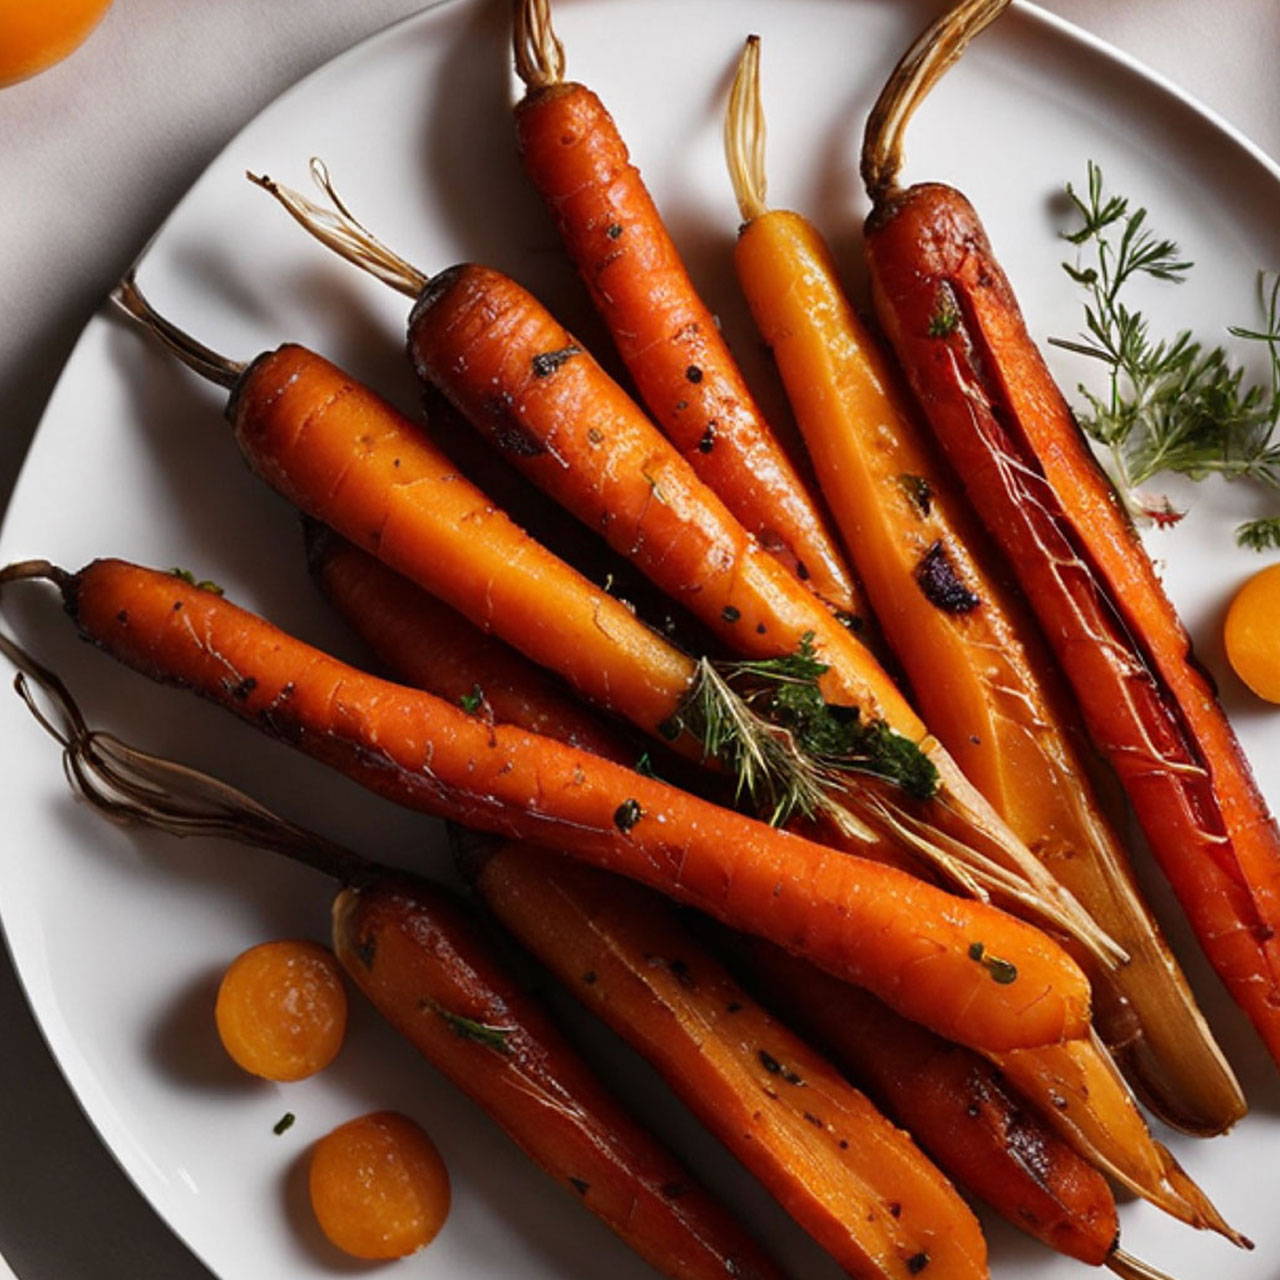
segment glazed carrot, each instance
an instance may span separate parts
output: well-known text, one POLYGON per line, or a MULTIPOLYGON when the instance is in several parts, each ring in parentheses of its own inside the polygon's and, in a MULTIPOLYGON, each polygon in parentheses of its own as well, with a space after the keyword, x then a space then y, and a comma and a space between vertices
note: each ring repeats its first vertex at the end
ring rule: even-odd
POLYGON ((827 1054, 906 1128, 947 1174, 999 1211, 1009 1221, 1056 1250, 1091 1265, 1100 1265, 1113 1254, 1119 1230, 1115 1203, 1106 1182, 1021 1099, 987 1060, 897 1017, 877 1000, 765 944, 754 944, 747 959, 752 978, 761 982, 769 1004, 827 1054))
POLYGON ((989 892, 1076 938, 1107 965, 1124 954, 1036 861, 930 734, 869 650, 752 538, 624 392, 531 295, 502 274, 470 263, 427 277, 377 241, 343 206, 321 165, 312 170, 333 205, 328 210, 265 178, 256 178, 305 229, 350 261, 417 299, 409 320, 409 349, 420 374, 437 387, 524 472, 686 606, 726 644, 755 659, 772 660, 800 653, 819 664, 821 693, 867 733, 853 769, 832 775, 863 839, 898 839, 947 868, 952 879, 971 892, 989 892), (858 772, 876 775, 899 785, 871 789, 858 772))
POLYGON ((979 514, 1004 553, 1071 684, 1091 736, 1120 777, 1157 861, 1173 887, 1212 965, 1280 1061, 1280 837, 1208 678, 1191 653, 1190 641, 1112 487, 1097 464, 1031 337, 976 214, 960 193, 941 184, 896 187, 903 126, 931 83, 930 59, 957 56, 980 12, 1004 7, 968 0, 919 41, 891 79, 868 128, 863 168, 876 204, 867 225, 867 246, 877 311, 935 434, 952 460, 979 514))
POLYGON ((549 0, 516 0, 514 31, 515 67, 529 89, 515 109, 518 142, 525 170, 554 217, 563 240, 648 409, 682 455, 755 539, 835 610, 855 618, 861 611, 856 591, 823 518, 755 402, 710 310, 702 301, 609 113, 591 89, 565 80, 563 50, 551 27, 549 0))
MULTIPOLYGON (((477 1103, 555 1181, 661 1273, 676 1280, 723 1280, 726 1275, 782 1280, 782 1274, 726 1210, 626 1111, 556 1027, 540 1003, 505 969, 475 913, 454 894, 428 881, 381 867, 284 820, 219 780, 135 749, 113 736, 90 730, 62 683, 0 636, 0 648, 41 685, 48 699, 38 712, 20 676, 20 690, 39 720, 63 745, 66 774, 79 795, 113 820, 145 825, 179 836, 217 836, 282 854, 344 884, 331 911, 334 951, 351 979, 377 1009, 428 1061, 477 1103), (668 1194, 674 1184, 685 1190, 678 1198, 668 1194)), ((340 1209, 333 1217, 347 1243, 368 1239, 367 1231, 340 1209)), ((333 1208, 332 1178, 314 1172, 327 1208, 333 1208)))
POLYGON ((308 555, 312 570, 329 600, 401 681, 502 723, 516 725, 619 763, 633 763, 640 753, 620 732, 611 731, 505 644, 471 626, 456 612, 418 588, 367 553, 322 529, 309 533, 308 555))
POLYGON ((472 873, 478 894, 508 929, 590 1008, 651 1062, 704 1124, 759 1178, 784 1208, 852 1275, 862 1280, 902 1280, 924 1273, 954 1280, 987 1276, 985 1243, 971 1211, 907 1136, 886 1120, 820 1056, 765 1012, 679 922, 672 907, 646 890, 532 847, 507 845, 484 857, 472 873))
POLYGON ((287 344, 244 365, 214 354, 157 316, 129 277, 118 290, 118 300, 184 362, 231 392, 228 412, 238 445, 251 467, 286 499, 458 610, 482 631, 496 633, 533 660, 560 672, 580 694, 653 733, 669 720, 694 679, 694 663, 643 624, 624 605, 551 554, 495 507, 409 419, 323 358, 299 346, 287 344))
POLYGON ((1063 950, 1041 933, 987 905, 954 897, 887 867, 841 854, 689 796, 665 784, 548 739, 484 721, 434 697, 360 673, 180 577, 104 559, 74 575, 37 561, 0 570, 0 581, 42 576, 55 581, 82 635, 124 663, 161 682, 180 683, 392 801, 488 832, 554 844, 579 859, 637 879, 744 931, 768 938, 873 991, 904 1014, 964 1043, 993 1050, 1057 1043, 1084 1034, 1088 1019, 1088 982, 1063 950))
POLYGON ((738 275, 762 336, 772 350, 831 509, 884 632, 903 665, 919 711, 961 768, 1025 844, 1129 955, 1129 964, 1115 969, 1085 962, 1094 984, 1095 1020, 1104 1039, 1159 1115, 1176 1126, 1201 1134, 1224 1132, 1245 1114, 1244 1098, 1153 915, 1142 900, 1125 851, 1091 783, 1080 745, 1082 733, 1031 618, 991 565, 991 548, 966 508, 955 478, 937 459, 898 392, 887 361, 842 291, 833 259, 818 230, 799 214, 766 208, 758 46, 753 36, 740 63, 726 119, 726 148, 743 221, 735 252, 738 275))
MULTIPOLYGON (((1131 1189, 1191 1226, 1219 1229, 1236 1239, 1203 1193, 1175 1167, 1168 1152, 1152 1138, 1130 1094, 1119 1081, 1101 1046, 1082 1041, 1009 1055, 1010 1071, 1016 1074, 1026 1098, 1080 1157, 1112 1172, 1131 1189)), ((886 1020, 882 1033, 861 1037, 865 1052, 878 1058, 877 1072, 892 1077, 901 1071, 902 1056, 918 1057, 910 1047, 929 1034, 904 1022, 901 1047, 897 1047, 890 1028, 897 1022, 882 1004, 874 1002, 877 1014, 886 1020)), ((573 729, 574 719, 560 721, 556 704, 542 698, 532 681, 520 689, 521 699, 512 706, 527 718, 516 722, 525 727, 542 726, 550 736, 562 738, 573 729)), ((962 1051, 953 1045, 954 1054, 921 1058, 915 1066, 921 1090, 932 1097, 946 1097, 952 1093, 954 1065, 962 1051)), ((420 665, 399 665, 392 661, 393 672, 433 691, 433 673, 420 665)), ((983 1176, 1004 1187, 1009 1181, 1008 1152, 991 1167, 983 1165, 983 1176)), ((846 987, 839 987, 857 1009, 873 998, 846 987)), ((368 640, 377 628, 352 613, 353 626, 368 640)), ((376 601, 365 613, 372 617, 380 613, 385 603, 376 601)), ((890 859, 892 849, 881 845, 874 856, 890 859)), ((1034 1122, 1009 1119, 1007 1127, 1021 1128, 1034 1122)), ((1017 1210, 1019 1216, 1031 1211, 1024 1198, 1017 1210)), ((628 763, 628 756, 611 757, 628 763)), ((1072 1174, 1073 1185, 1081 1180, 1072 1174)))

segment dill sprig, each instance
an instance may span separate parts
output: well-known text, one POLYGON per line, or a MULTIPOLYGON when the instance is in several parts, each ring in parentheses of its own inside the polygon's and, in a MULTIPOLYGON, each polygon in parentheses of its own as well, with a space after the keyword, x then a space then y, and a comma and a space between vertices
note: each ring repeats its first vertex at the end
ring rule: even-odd
MULTIPOLYGON (((1081 250, 1076 262, 1061 264, 1070 277, 1086 290, 1085 330, 1074 340, 1049 339, 1054 345, 1102 362, 1109 370, 1105 395, 1079 386, 1089 410, 1080 416, 1081 427, 1106 450, 1104 462, 1133 515, 1158 523, 1172 523, 1181 516, 1167 502, 1143 497, 1141 487, 1160 472, 1176 472, 1198 481, 1211 474, 1250 479, 1280 489, 1280 275, 1259 277, 1264 328, 1231 327, 1233 336, 1262 344, 1270 357, 1270 385, 1251 382, 1222 346, 1207 348, 1184 329, 1171 339, 1153 338, 1147 318, 1124 302, 1124 291, 1138 276, 1180 284, 1192 269, 1175 242, 1151 231, 1145 208, 1132 208, 1129 199, 1105 192, 1100 167, 1090 161, 1085 194, 1066 186, 1081 225, 1063 237, 1081 250)), ((1240 544, 1257 548, 1280 544, 1280 518, 1251 522, 1237 530, 1240 544)))
POLYGON ((857 709, 826 703, 818 683, 829 667, 816 657, 812 633, 806 633, 795 653, 771 659, 714 664, 704 659, 673 728, 693 734, 708 757, 719 759, 735 780, 738 795, 776 826, 796 817, 827 813, 847 825, 853 820, 841 799, 851 773, 868 774, 895 784, 917 799, 929 799, 938 789, 938 772, 921 747, 879 720, 864 721, 857 709))

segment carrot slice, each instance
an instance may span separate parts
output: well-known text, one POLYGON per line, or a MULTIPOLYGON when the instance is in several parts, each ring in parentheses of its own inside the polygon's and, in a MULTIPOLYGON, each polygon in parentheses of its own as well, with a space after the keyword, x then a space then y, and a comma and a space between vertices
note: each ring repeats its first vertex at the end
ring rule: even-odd
POLYGON ((1190 641, 1112 487, 1094 458, 1031 337, 974 209, 958 191, 940 184, 894 187, 904 124, 935 78, 929 67, 954 58, 975 25, 1004 6, 967 0, 917 43, 887 86, 869 127, 863 163, 876 204, 867 225, 867 247, 877 311, 933 430, 1008 562, 1075 692, 1092 739, 1118 773, 1153 851, 1218 975, 1280 1061, 1280 836, 1208 678, 1192 654, 1190 641))
POLYGON ((182 684, 396 802, 496 833, 555 842, 580 859, 631 876, 741 929, 764 936, 879 994, 898 1010, 961 1042, 996 1050, 1052 1043, 1082 1035, 1088 1023, 1088 985, 1071 959, 1045 935, 982 903, 957 899, 892 869, 826 849, 689 796, 657 781, 527 732, 491 725, 433 697, 367 676, 309 647, 216 595, 174 576, 104 559, 72 576, 43 563, 0 570, 0 580, 44 575, 56 581, 82 634, 126 664, 158 680, 182 684))
POLYGON ((757 405, 707 305, 702 301, 608 111, 590 89, 563 79, 563 53, 551 26, 549 0, 518 0, 514 28, 516 65, 529 90, 515 108, 517 136, 525 170, 555 219, 562 238, 648 409, 687 461, 761 545, 835 609, 853 620, 862 612, 850 575, 820 513, 757 405))
POLYGON ((309 1168, 309 1195, 318 1224, 331 1243, 351 1256, 372 1261, 408 1256, 431 1242, 443 1226, 451 1204, 448 1172, 433 1141, 417 1123, 398 1112, 380 1111, 348 1121, 318 1141, 312 1151, 309 1168))
POLYGON ((758 44, 747 44, 726 118, 726 142, 743 223, 734 254, 739 277, 762 336, 772 349, 820 481, 886 637, 903 666, 920 712, 963 771, 1034 854, 1130 957, 1127 965, 1111 968, 1084 960, 1094 984, 1096 1024, 1128 1073, 1162 1119, 1198 1134, 1224 1132, 1246 1113, 1244 1097, 1135 881, 1125 849, 1092 785, 1082 747, 1083 734, 1031 617, 994 568, 993 548, 966 508, 959 485, 913 421, 881 351, 842 291, 830 252, 815 227, 797 213, 766 208, 760 125, 758 44))
POLYGON ((647 1058, 707 1126, 755 1173, 789 1213, 853 1276, 894 1280, 925 1273, 951 1277, 986 1277, 986 1247, 974 1215, 906 1135, 887 1121, 823 1059, 751 1000, 713 957, 693 940, 669 906, 645 890, 535 848, 507 845, 484 858, 474 878, 478 893, 503 923, 585 1003, 647 1058))
POLYGON ((327 949, 307 940, 281 940, 261 943, 238 956, 223 975, 215 1005, 215 1017, 220 1041, 236 1064, 252 1074, 277 1082, 297 1081, 319 1072, 336 1057, 345 1036, 348 1003, 337 963, 327 949))

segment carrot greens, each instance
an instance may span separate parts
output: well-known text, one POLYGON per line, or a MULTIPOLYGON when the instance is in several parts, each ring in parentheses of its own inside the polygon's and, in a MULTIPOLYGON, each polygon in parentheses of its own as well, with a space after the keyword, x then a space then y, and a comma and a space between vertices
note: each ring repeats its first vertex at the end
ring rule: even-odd
MULTIPOLYGON (((1127 286, 1140 276, 1175 284, 1185 281, 1192 268, 1174 241, 1157 235, 1147 223, 1147 210, 1105 190, 1100 166, 1090 161, 1086 191, 1065 188, 1081 224, 1063 237, 1081 250, 1075 263, 1063 262, 1063 269, 1086 291, 1085 330, 1075 339, 1049 339, 1058 347, 1101 361, 1109 370, 1107 387, 1101 395, 1080 384, 1088 409, 1080 417, 1081 426, 1105 451, 1104 462, 1132 514, 1149 523, 1170 525, 1182 517, 1167 499, 1143 494, 1140 488, 1160 472, 1174 472, 1198 480, 1212 474, 1253 480, 1280 489, 1280 274, 1260 277, 1263 328, 1231 327, 1230 334, 1265 346, 1270 367, 1269 384, 1252 381, 1222 345, 1207 348, 1184 329, 1170 339, 1153 337, 1148 319, 1125 301, 1127 286)), ((1255 550, 1280 546, 1280 516, 1242 523, 1236 541, 1255 550)))

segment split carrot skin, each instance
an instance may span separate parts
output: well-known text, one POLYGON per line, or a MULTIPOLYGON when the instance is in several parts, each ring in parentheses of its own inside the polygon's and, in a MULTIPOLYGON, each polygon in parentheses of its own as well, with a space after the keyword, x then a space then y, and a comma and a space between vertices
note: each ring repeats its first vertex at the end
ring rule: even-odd
POLYGON ((904 129, 944 66, 952 65, 970 39, 1002 12, 1009 0, 962 0, 920 36, 890 77, 868 120, 861 167, 873 204, 865 238, 876 311, 936 438, 946 451, 979 515, 1009 563, 1075 693, 1089 733, 1122 781, 1156 859, 1173 887, 1210 961, 1280 1062, 1280 836, 1211 685, 1122 505, 1095 459, 1031 337, 976 212, 960 192, 939 183, 899 187, 904 129))
POLYGON ((900 1012, 962 1043, 993 1050, 1053 1044, 1085 1034, 1089 1013, 1088 981, 1062 949, 1038 931, 984 904, 953 897, 895 870, 826 849, 687 795, 659 782, 553 741, 474 717, 430 695, 357 672, 217 596, 171 575, 103 559, 72 576, 50 569, 82 634, 119 660, 154 679, 189 688, 395 802, 504 836, 554 844, 586 862, 630 876, 748 933, 765 937, 876 993, 900 1012), (981 963, 983 955, 1000 956, 1004 966, 981 963))
POLYGON ((738 1274, 760 1280, 781 1280, 781 1272, 712 1196, 618 1104, 538 1005, 498 964, 471 914, 445 892, 418 883, 389 881, 371 889, 345 889, 333 905, 334 947, 348 973, 384 1017, 449 1078, 484 1108, 537 1164, 664 1275, 681 1280, 718 1280, 738 1274))
MULTIPOLYGON (((1085 962, 1094 984, 1096 1024, 1128 1073, 1162 1119, 1199 1135, 1225 1132, 1245 1114, 1245 1099, 1134 879, 1126 851, 1093 787, 1081 748, 1083 734, 1032 619, 1001 577, 990 571, 992 548, 966 508, 956 480, 930 449, 900 395, 885 357, 843 293, 832 257, 818 230, 799 214, 764 207, 764 174, 738 169, 733 178, 745 220, 734 252, 738 275, 762 337, 771 347, 824 492, 884 633, 903 666, 918 710, 966 775, 1038 859, 1125 951, 1130 963, 1116 969, 1085 962)), ((748 46, 737 84, 758 84, 758 46, 748 46)), ((730 110, 746 106, 734 93, 730 110)))
POLYGON ((611 116, 595 93, 581 84, 565 81, 546 0, 516 0, 516 66, 530 87, 515 109, 518 142, 525 170, 555 219, 563 241, 651 414, 685 459, 758 542, 834 609, 852 617, 862 614, 855 586, 820 512, 759 409, 712 314, 699 295, 611 116))
POLYGON ((986 1247, 976 1220, 952 1187, 911 1141, 814 1051, 767 1014, 689 934, 668 904, 642 888, 535 848, 506 845, 483 859, 473 878, 478 894, 504 925, 596 1013, 653 1064, 697 1116, 757 1176, 785 1209, 851 1274, 861 1280, 904 1280, 924 1272, 953 1280, 987 1277, 986 1247))
POLYGON ((1017 303, 971 206, 953 189, 929 185, 904 192, 872 218, 867 238, 878 311, 938 438, 953 460, 979 513, 1006 554, 1075 692, 1093 740, 1115 769, 1134 807, 1153 854, 1168 878, 1215 970, 1280 1060, 1280 835, 1178 617, 1116 496, 1100 470, 1025 328, 1017 303), (957 332, 940 341, 923 336, 942 289, 955 297, 962 317, 957 332))
POLYGON ((515 725, 622 764, 634 761, 640 752, 621 734, 610 730, 555 685, 542 672, 498 640, 477 630, 457 613, 352 544, 321 530, 310 536, 308 552, 312 570, 328 599, 402 682, 471 709, 500 723, 515 725))
POLYGON ((1105 1179, 1052 1130, 1008 1085, 989 1061, 894 1015, 879 1001, 766 944, 754 944, 748 962, 753 979, 759 979, 770 1003, 901 1122, 946 1173, 1001 1213, 1008 1221, 1061 1253, 1091 1265, 1102 1265, 1115 1250, 1119 1229, 1115 1202, 1105 1179))

